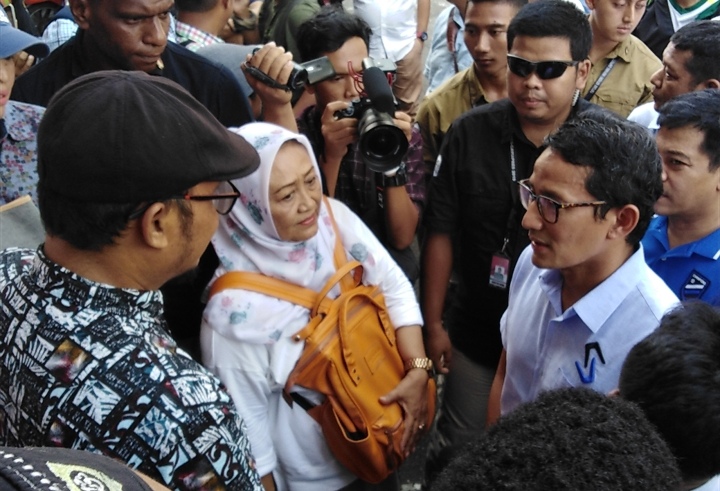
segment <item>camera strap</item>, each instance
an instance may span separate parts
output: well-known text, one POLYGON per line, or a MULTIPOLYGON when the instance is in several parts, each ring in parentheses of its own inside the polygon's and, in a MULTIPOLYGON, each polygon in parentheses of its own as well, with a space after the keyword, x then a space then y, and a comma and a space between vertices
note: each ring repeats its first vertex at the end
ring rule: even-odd
POLYGON ((245 63, 245 70, 249 73, 255 78, 261 82, 273 88, 277 89, 281 89, 287 92, 293 90, 287 85, 281 84, 266 74, 256 67, 245 63))

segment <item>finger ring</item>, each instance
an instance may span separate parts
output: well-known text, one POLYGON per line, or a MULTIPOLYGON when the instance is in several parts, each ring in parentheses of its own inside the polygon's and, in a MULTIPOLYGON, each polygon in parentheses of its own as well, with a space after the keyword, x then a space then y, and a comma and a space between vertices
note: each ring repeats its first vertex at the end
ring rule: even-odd
POLYGON ((418 430, 421 431, 425 429, 425 424, 419 424, 418 426, 418 430))

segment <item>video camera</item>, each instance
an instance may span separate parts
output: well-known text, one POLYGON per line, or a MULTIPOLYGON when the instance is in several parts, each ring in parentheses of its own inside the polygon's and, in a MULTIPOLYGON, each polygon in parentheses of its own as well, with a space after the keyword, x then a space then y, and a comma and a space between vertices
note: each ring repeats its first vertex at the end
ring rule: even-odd
POLYGON ((373 171, 383 173, 391 170, 399 166, 409 146, 405 134, 393 121, 396 105, 395 99, 386 73, 392 73, 396 71, 396 65, 390 60, 374 60, 370 58, 365 58, 362 63, 363 68, 362 79, 363 89, 361 98, 352 101, 350 106, 344 110, 336 111, 334 115, 338 118, 358 118, 358 144, 362 160, 373 171))

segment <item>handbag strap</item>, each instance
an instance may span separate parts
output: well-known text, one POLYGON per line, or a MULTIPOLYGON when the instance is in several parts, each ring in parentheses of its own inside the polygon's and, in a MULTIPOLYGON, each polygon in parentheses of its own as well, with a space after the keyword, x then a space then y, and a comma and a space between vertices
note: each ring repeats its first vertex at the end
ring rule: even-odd
MULTIPOLYGON (((340 233, 337 226, 331 206, 327 197, 323 195, 323 200, 329 216, 335 234, 334 257, 334 263, 337 271, 341 270, 348 261, 346 253, 340 237, 340 233)), ((354 278, 343 278, 341 284, 341 291, 346 291, 360 284, 362 277, 362 269, 360 269, 355 271, 354 278)))
POLYGON ((317 292, 286 281, 270 277, 260 273, 250 272, 231 271, 224 274, 217 279, 212 285, 210 289, 210 297, 226 289, 239 288, 261 293, 281 299, 310 309, 314 308, 317 296, 317 292))

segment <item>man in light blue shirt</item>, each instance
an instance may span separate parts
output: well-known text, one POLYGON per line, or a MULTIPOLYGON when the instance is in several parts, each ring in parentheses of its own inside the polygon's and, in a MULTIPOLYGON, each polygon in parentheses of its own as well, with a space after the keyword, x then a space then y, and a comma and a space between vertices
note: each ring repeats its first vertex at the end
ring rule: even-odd
POLYGON ((567 122, 546 139, 547 148, 537 160, 530 178, 519 182, 519 202, 527 209, 521 224, 528 230, 531 243, 518 260, 509 292, 509 303, 500 325, 504 348, 491 391, 488 412, 489 424, 524 402, 533 400, 543 391, 572 386, 585 387, 604 393, 616 388, 622 364, 630 348, 658 327, 661 316, 677 302, 677 298, 664 283, 645 263, 640 241, 653 214, 653 204, 662 193, 661 164, 653 138, 642 128, 599 109, 585 112, 584 117, 567 122))
POLYGON ((426 94, 431 92, 446 80, 461 71, 469 67, 473 61, 472 57, 464 42, 464 21, 463 16, 466 9, 467 0, 450 0, 451 5, 444 9, 437 17, 434 25, 430 48, 426 61, 424 75, 428 83, 426 94))

